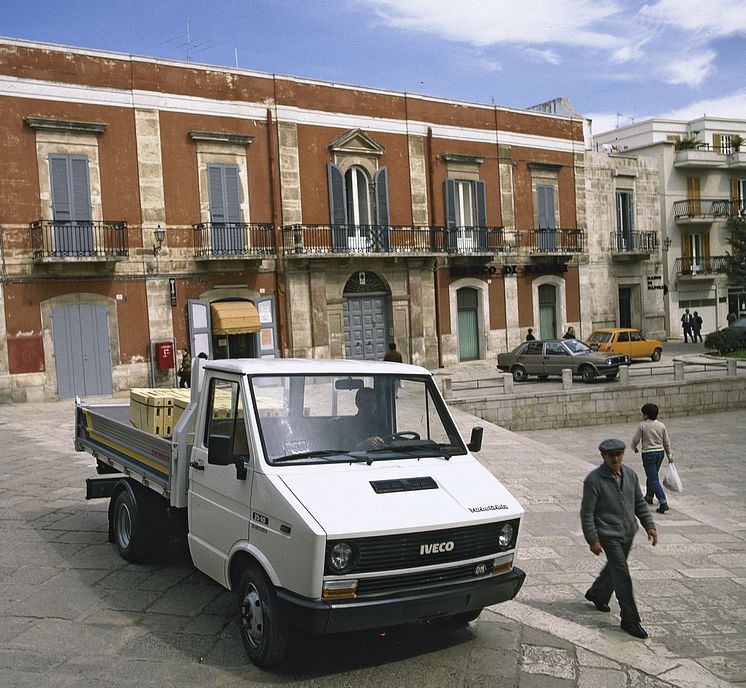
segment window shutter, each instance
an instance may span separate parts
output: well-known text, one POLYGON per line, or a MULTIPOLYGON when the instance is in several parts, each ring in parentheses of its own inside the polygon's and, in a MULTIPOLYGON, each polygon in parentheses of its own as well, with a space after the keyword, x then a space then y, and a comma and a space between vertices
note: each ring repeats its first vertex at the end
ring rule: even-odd
POLYGON ((700 181, 699 177, 687 177, 687 198, 690 200, 700 200, 700 181))
POLYGON ((388 226, 390 222, 389 217, 388 182, 387 181, 387 167, 382 167, 377 170, 375 177, 376 218, 377 224, 381 226, 388 226))
POLYGON ((203 353, 207 354, 208 358, 212 359, 212 346, 211 315, 209 303, 204 301, 188 299, 189 325, 189 332, 191 347, 190 353, 192 357, 197 357, 199 353, 203 353))
POLYGON ((72 212, 71 203, 68 186, 68 173, 67 156, 49 156, 50 177, 52 201, 53 219, 56 221, 72 221, 72 212))
POLYGON ((547 185, 537 185, 537 197, 539 229, 556 229, 554 210, 554 187, 547 185))
POLYGON ((715 133, 713 136, 713 150, 716 152, 722 152, 722 138, 721 134, 715 133))
POLYGON ((474 183, 476 219, 475 219, 477 238, 477 245, 480 250, 486 250, 487 246, 487 232, 486 209, 486 183, 482 180, 476 180, 474 183))
POLYGON ((731 178, 730 193, 730 197, 732 201, 737 201, 742 200, 739 196, 740 188, 737 177, 731 178))
POLYGON ((231 223, 238 223, 242 222, 240 203, 239 174, 238 166, 227 165, 222 168, 224 178, 225 204, 225 210, 226 222, 231 223))
POLYGON ((345 182, 343 173, 339 167, 332 163, 327 163, 328 177, 329 200, 330 214, 330 223, 333 225, 347 225, 345 182))
POLYGON ((207 165, 208 181, 208 187, 210 210, 210 221, 215 224, 222 224, 227 221, 224 195, 223 188, 223 178, 222 167, 219 165, 207 165))
POLYGON ((687 259, 691 259, 691 247, 692 239, 691 234, 685 233, 682 236, 682 258, 687 259))
POLYGON ((456 192, 455 187, 455 180, 451 178, 447 178, 445 182, 446 223, 448 227, 456 227, 456 200, 455 196, 456 192))
POLYGON ((710 234, 711 233, 707 232, 702 234, 702 247, 703 255, 706 259, 710 257, 710 234))
POLYGON ((72 219, 76 222, 90 222, 92 219, 90 196, 90 188, 88 172, 88 159, 85 157, 79 157, 75 156, 70 158, 70 164, 72 183, 72 219))

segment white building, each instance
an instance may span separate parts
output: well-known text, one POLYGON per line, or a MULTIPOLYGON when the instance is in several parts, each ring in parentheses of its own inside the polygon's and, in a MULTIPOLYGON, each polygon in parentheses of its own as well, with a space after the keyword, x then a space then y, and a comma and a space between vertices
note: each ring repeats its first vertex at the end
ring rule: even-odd
POLYGON ((663 247, 663 284, 665 297, 666 325, 670 336, 682 336, 680 320, 685 308, 698 312, 703 319, 703 333, 725 326, 728 312, 746 313, 746 285, 730 284, 724 270, 726 253, 729 249, 725 227, 728 217, 746 211, 746 145, 741 148, 741 140, 746 137, 746 120, 704 117, 688 121, 652 119, 594 135, 595 150, 657 159, 659 163, 661 223, 663 247))

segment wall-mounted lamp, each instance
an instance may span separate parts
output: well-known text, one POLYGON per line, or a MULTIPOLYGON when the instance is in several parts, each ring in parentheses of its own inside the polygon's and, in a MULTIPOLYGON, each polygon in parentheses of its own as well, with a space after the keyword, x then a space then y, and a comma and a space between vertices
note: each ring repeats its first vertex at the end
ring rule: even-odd
POLYGON ((154 235, 156 243, 153 247, 153 255, 156 256, 160 253, 165 236, 165 229, 161 228, 160 223, 154 231, 154 235))
POLYGON ((672 242, 672 241, 670 237, 666 237, 663 241, 663 250, 667 252, 669 249, 672 242))

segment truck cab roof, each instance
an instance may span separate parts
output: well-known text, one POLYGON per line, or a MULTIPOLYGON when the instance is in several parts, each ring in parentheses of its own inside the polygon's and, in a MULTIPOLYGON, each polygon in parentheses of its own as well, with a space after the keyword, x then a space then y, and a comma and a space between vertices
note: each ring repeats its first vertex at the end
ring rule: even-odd
POLYGON ((423 367, 412 365, 379 361, 339 360, 316 360, 292 358, 264 359, 247 358, 245 359, 232 359, 210 360, 204 361, 202 368, 208 370, 215 370, 237 374, 262 375, 290 375, 294 374, 313 375, 366 375, 385 374, 408 375, 425 375, 430 376, 430 371, 423 367))

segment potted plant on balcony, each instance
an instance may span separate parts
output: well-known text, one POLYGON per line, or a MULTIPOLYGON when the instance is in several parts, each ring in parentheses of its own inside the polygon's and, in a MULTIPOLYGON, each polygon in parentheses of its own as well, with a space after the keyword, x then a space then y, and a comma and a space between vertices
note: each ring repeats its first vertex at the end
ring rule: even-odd
POLYGON ((732 152, 739 152, 743 143, 743 137, 738 134, 733 134, 730 138, 730 143, 732 152))
POLYGON ((678 139, 675 143, 675 151, 685 150, 689 150, 696 149, 700 144, 700 142, 695 134, 690 134, 678 139))

